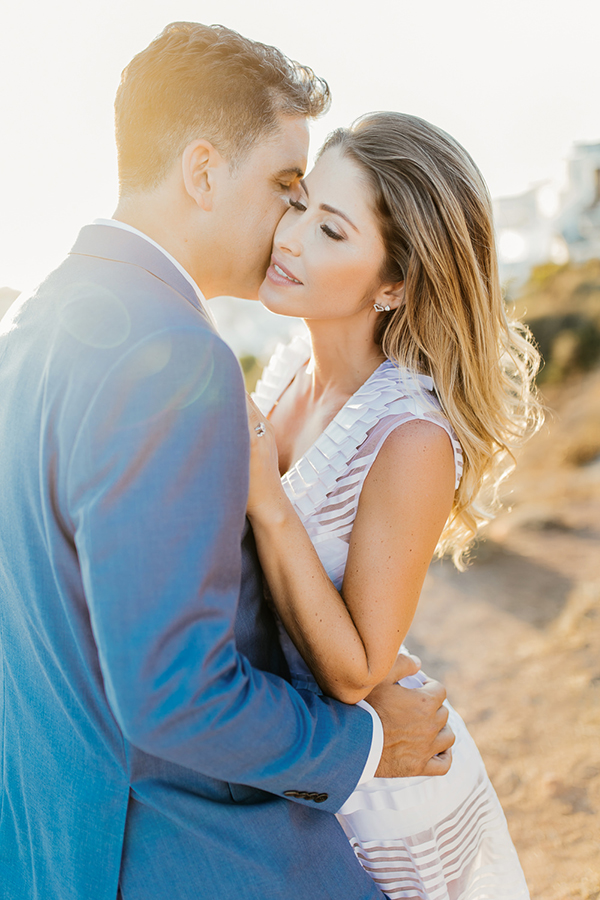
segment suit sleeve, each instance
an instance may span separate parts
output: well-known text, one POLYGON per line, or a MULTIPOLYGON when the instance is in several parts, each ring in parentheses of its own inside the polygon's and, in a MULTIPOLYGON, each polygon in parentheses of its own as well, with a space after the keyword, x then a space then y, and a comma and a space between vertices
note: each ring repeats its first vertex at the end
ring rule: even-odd
POLYGON ((97 386, 74 441, 69 467, 67 503, 108 701, 127 740, 145 752, 222 780, 246 784, 277 794, 305 790, 321 797, 322 809, 337 810, 355 787, 369 754, 372 726, 368 712, 291 688, 282 678, 254 669, 236 649, 233 628, 240 587, 241 542, 248 485, 248 433, 242 377, 234 355, 218 337, 207 330, 173 327, 147 338, 121 356, 97 386))

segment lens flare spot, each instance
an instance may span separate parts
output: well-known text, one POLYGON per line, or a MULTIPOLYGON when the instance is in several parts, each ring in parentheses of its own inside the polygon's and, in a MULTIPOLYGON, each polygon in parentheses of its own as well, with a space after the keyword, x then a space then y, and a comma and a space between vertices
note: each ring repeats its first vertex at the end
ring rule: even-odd
POLYGON ((165 336, 152 341, 137 348, 131 360, 129 367, 129 377, 132 379, 141 379, 153 376, 164 370, 170 361, 172 352, 172 342, 169 336, 165 336))
POLYGON ((195 357, 188 356, 185 370, 180 370, 180 377, 175 381, 176 389, 173 393, 170 404, 172 408, 181 410, 190 406, 200 399, 204 394, 211 382, 214 370, 214 355, 209 351, 195 357))
POLYGON ((92 283, 77 283, 70 287, 59 315, 60 324, 69 335, 84 345, 98 349, 111 349, 119 346, 128 338, 131 328, 130 316, 123 302, 112 291, 92 283))
POLYGON ((176 413, 190 407, 206 394, 214 380, 214 357, 212 348, 203 341, 199 342, 197 334, 170 331, 138 347, 130 354, 121 373, 119 394, 121 398, 123 409, 127 409, 124 427, 135 427, 144 422, 149 422, 165 415, 176 413))

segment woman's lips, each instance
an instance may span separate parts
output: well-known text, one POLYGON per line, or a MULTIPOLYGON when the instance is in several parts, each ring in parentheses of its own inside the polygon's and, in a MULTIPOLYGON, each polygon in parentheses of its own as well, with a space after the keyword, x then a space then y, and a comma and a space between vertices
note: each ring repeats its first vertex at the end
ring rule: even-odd
POLYGON ((270 280, 279 285, 301 285, 302 283, 284 266, 279 262, 272 258, 270 266, 267 271, 267 276, 270 280))

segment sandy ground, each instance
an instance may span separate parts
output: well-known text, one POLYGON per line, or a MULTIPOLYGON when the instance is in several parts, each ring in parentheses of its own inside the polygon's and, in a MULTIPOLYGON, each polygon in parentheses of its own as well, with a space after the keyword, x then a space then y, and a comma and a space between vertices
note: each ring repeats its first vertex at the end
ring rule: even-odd
POLYGON ((600 370, 563 388, 547 392, 546 399, 553 411, 547 424, 520 455, 519 466, 507 487, 506 501, 513 509, 500 515, 488 530, 488 539, 478 547, 473 564, 465 574, 457 573, 449 562, 433 564, 407 644, 422 657, 426 671, 445 682, 450 699, 463 716, 479 746, 499 796, 530 887, 532 900, 600 900, 600 370))

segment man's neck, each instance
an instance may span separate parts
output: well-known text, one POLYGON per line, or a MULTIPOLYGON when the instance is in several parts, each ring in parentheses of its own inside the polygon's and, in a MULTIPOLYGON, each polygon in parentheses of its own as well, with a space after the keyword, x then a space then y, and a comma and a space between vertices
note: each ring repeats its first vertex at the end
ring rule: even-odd
POLYGON ((148 235, 130 224, 114 218, 108 219, 99 218, 94 220, 93 224, 98 225, 106 225, 117 228, 126 230, 137 235, 158 249, 181 273, 193 288, 202 306, 206 299, 197 284, 186 269, 161 245, 148 235))
POLYGON ((169 219, 161 215, 159 209, 149 209, 139 202, 133 203, 125 201, 120 201, 114 213, 112 218, 136 229, 146 235, 172 255, 184 268, 188 268, 182 253, 182 241, 169 225, 169 219))
POLYGON ((193 241, 188 235, 193 230, 187 228, 184 211, 178 208, 171 197, 163 197, 160 192, 141 193, 120 199, 112 218, 136 229, 146 235, 174 258, 200 288, 204 292, 201 267, 199 263, 202 257, 193 241))

